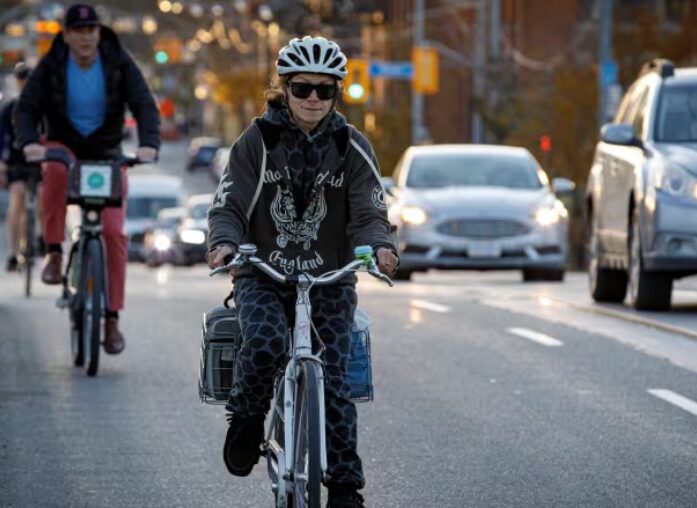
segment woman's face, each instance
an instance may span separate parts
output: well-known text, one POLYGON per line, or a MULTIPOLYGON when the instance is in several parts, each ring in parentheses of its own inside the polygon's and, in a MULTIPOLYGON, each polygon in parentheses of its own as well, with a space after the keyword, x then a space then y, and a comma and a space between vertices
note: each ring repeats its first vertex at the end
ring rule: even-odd
POLYGON ((314 85, 320 85, 337 86, 336 79, 326 75, 309 73, 301 73, 293 76, 289 81, 286 90, 286 98, 288 106, 291 111, 294 118, 301 128, 308 132, 312 131, 331 110, 333 102, 332 98, 325 100, 319 99, 317 90, 313 89, 309 96, 303 99, 293 95, 292 88, 292 83, 302 83, 314 85))

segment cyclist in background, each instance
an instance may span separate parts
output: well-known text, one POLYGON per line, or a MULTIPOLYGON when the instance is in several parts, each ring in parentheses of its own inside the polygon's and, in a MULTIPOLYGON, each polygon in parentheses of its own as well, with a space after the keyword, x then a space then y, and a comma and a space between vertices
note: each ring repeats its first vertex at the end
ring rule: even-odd
MULTIPOLYGON (((266 111, 231 147, 229 162, 209 213, 209 266, 222 266, 243 242, 256 243, 259 257, 286 274, 305 272, 317 275, 339 268, 351 260, 353 245, 372 245, 381 271, 391 276, 397 266, 396 248, 389 238, 389 226, 377 162, 370 143, 335 110, 339 90, 346 73, 346 58, 337 44, 322 37, 293 38, 280 52, 276 65, 278 75, 267 93, 266 111)), ((251 269, 235 273, 234 298, 244 339, 236 361, 233 384, 227 404, 229 425, 223 453, 227 469, 234 475, 247 476, 260 457, 264 418, 272 398, 274 377, 286 361, 289 320, 295 305, 295 288, 279 284, 251 269)), ((364 486, 361 458, 357 454, 357 416, 346 379, 351 325, 356 304, 355 276, 349 276, 340 284, 313 288, 311 298, 313 323, 324 344, 327 456, 329 478, 329 508, 363 507, 363 498, 357 491, 364 486)))
MULTIPOLYGON (((143 76, 131 57, 122 47, 115 33, 101 24, 93 7, 83 4, 74 4, 67 9, 64 22, 64 30, 55 37, 50 50, 40 61, 21 94, 14 116, 17 139, 28 161, 44 159, 45 147, 40 144, 34 128, 37 119, 44 115, 47 121, 49 146, 66 146, 77 159, 97 161, 111 160, 120 152, 126 104, 138 122, 139 146, 135 154, 143 162, 155 161, 159 145, 159 114, 154 98, 143 76)), ((124 203, 120 208, 106 208, 103 212, 103 221, 108 277, 108 300, 104 346, 106 353, 118 354, 125 348, 125 340, 118 328, 118 313, 124 306, 125 278, 128 241, 124 231, 127 182, 125 168, 122 172, 124 203)), ((44 163, 42 171, 43 186, 42 199, 42 227, 47 254, 41 280, 48 284, 61 284, 62 248, 65 232, 67 172, 60 163, 44 163)))
MULTIPOLYGON (((21 149, 16 145, 12 122, 13 111, 18 99, 12 99, 4 107, 0 113, 0 178, 1 186, 7 185, 9 196, 8 208, 6 222, 8 247, 9 251, 6 266, 6 271, 17 271, 20 242, 24 229, 23 224, 26 219, 26 195, 27 189, 26 182, 27 174, 22 170, 26 163, 21 149)), ((32 69, 22 62, 18 62, 14 68, 14 74, 20 93, 32 69)))

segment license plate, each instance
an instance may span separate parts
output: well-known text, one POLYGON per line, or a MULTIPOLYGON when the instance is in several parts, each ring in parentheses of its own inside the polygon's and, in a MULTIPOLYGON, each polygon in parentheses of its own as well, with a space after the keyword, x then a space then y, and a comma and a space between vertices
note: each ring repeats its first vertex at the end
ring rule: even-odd
POLYGON ((501 248, 497 243, 491 242, 473 242, 468 244, 468 251, 469 257, 478 258, 495 258, 500 257, 501 253, 501 248))

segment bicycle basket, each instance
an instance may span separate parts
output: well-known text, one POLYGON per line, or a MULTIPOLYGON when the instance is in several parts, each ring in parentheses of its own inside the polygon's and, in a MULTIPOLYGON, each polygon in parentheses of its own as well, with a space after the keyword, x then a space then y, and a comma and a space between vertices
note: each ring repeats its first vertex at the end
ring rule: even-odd
POLYGON ((350 398, 355 402, 368 402, 373 400, 372 367, 370 343, 370 317, 361 309, 356 307, 351 333, 351 348, 349 357, 348 380, 350 387, 350 398))
POLYGON ((198 388, 201 402, 212 404, 225 404, 232 384, 234 364, 241 341, 241 334, 235 308, 216 307, 203 315, 202 334, 198 388))
POLYGON ((67 198, 69 204, 88 205, 96 205, 108 207, 117 207, 121 205, 122 199, 122 191, 121 170, 119 166, 106 161, 79 161, 70 167, 69 172, 67 198))

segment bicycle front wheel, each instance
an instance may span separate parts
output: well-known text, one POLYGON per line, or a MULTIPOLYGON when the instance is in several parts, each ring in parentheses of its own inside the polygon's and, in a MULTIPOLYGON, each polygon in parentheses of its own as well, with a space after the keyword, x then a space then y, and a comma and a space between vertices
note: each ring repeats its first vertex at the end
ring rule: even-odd
POLYGON ((30 203, 26 212, 26 224, 24 252, 25 288, 25 295, 28 299, 31 295, 31 291, 32 271, 34 263, 34 259, 36 254, 35 249, 36 242, 35 233, 35 216, 34 205, 30 203))
POLYGON ((101 336, 102 299, 104 287, 104 276, 103 253, 100 239, 91 239, 85 250, 85 258, 83 263, 85 278, 84 285, 83 316, 83 326, 84 354, 86 362, 87 376, 93 376, 97 373, 99 361, 99 352, 101 336))
POLYGON ((320 396, 324 396, 319 390, 320 366, 314 361, 303 361, 300 365, 300 373, 296 388, 296 403, 294 419, 294 455, 293 459, 294 471, 293 508, 307 507, 312 508, 321 508, 321 440, 320 396))

